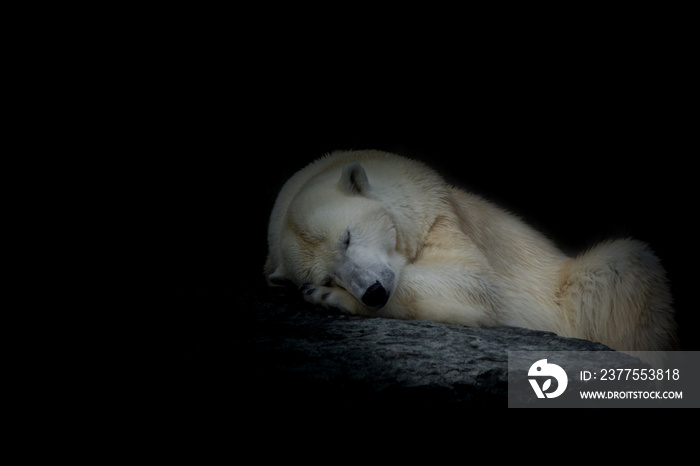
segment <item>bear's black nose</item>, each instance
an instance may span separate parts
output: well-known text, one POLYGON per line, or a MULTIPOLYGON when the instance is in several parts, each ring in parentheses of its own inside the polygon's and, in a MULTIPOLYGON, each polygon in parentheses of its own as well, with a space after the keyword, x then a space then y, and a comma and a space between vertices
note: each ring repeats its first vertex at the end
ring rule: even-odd
POLYGON ((379 281, 377 281, 368 288, 362 297, 362 302, 367 306, 371 308, 378 309, 384 306, 387 302, 389 298, 389 294, 379 281))

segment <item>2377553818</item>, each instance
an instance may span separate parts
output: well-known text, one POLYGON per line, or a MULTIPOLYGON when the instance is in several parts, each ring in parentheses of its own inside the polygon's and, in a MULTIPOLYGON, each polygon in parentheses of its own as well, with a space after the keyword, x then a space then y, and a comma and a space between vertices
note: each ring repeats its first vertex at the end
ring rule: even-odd
MULTIPOLYGON (((680 379, 680 374, 679 369, 650 369, 645 368, 625 369, 620 368, 616 369, 606 369, 604 368, 599 371, 601 375, 599 380, 611 380, 609 381, 631 380, 635 381, 640 380, 644 381, 648 380, 652 381, 657 380, 672 380, 676 381, 680 379)), ((583 373, 582 374, 581 380, 587 380, 585 378, 583 373)))

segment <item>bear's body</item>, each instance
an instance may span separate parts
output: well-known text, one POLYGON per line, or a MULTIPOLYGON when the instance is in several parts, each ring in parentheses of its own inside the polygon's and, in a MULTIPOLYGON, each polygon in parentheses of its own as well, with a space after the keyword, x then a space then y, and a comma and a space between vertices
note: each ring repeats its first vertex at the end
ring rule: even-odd
POLYGON ((269 255, 264 270, 270 284, 290 281, 300 287, 307 301, 353 314, 408 319, 421 319, 472 326, 520 326, 603 343, 615 349, 630 351, 666 351, 676 348, 676 331, 669 289, 659 260, 644 243, 629 239, 605 242, 573 259, 562 253, 553 243, 513 215, 476 196, 447 185, 439 175, 421 163, 379 151, 334 152, 314 162, 295 174, 282 188, 272 212, 268 231, 269 255))

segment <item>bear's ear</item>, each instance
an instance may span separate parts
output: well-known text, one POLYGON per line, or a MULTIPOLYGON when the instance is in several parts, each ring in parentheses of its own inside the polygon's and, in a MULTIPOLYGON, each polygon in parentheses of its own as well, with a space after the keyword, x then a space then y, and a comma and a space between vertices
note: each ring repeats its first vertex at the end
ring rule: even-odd
POLYGON ((361 195, 369 193, 371 189, 369 183, 368 178, 364 169, 358 162, 350 162, 344 166, 339 184, 341 190, 351 195, 361 195))

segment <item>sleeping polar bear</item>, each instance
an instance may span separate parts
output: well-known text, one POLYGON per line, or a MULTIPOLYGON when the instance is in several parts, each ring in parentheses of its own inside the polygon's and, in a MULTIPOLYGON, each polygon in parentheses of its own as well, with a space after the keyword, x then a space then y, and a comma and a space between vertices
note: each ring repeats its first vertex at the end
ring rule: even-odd
POLYGON ((448 185, 438 174, 420 162, 378 151, 331 152, 296 173, 281 189, 271 215, 268 232, 269 254, 264 270, 270 286, 290 281, 299 287, 308 302, 338 309, 345 313, 404 319, 421 319, 472 326, 516 326, 555 332, 562 336, 592 340, 622 351, 658 351, 676 349, 676 327, 669 288, 659 260, 645 244, 631 239, 607 241, 574 258, 565 255, 553 243, 513 215, 478 197, 448 185))

